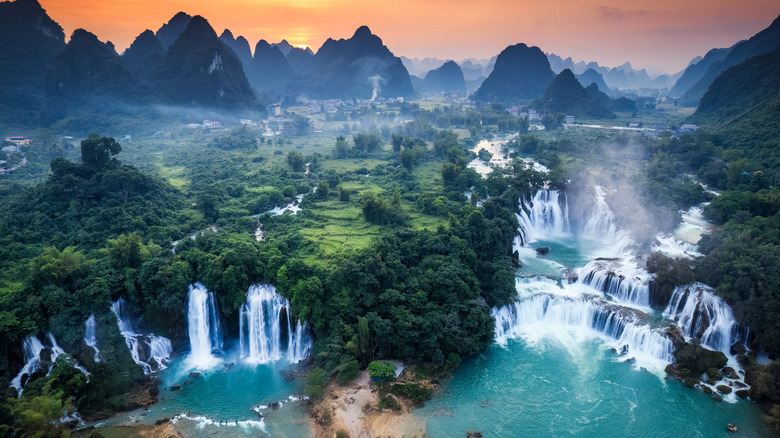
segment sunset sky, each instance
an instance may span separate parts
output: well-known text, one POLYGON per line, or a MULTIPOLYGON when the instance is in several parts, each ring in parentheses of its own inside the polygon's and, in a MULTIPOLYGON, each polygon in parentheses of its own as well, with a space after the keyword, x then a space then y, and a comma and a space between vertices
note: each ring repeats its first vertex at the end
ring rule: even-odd
POLYGON ((635 67, 657 66, 671 73, 683 69, 692 58, 714 47, 727 47, 758 32, 769 25, 780 13, 780 3, 776 0, 622 0, 547 0, 394 0, 390 1, 346 0, 128 0, 121 1, 89 0, 39 0, 50 16, 64 27, 67 36, 76 28, 82 27, 115 44, 120 54, 145 28, 156 30, 178 11, 205 16, 219 34, 226 28, 247 38, 252 46, 261 38, 274 42, 286 39, 294 45, 309 45, 315 52, 328 37, 347 38, 361 25, 368 25, 397 56, 418 57, 434 57, 459 60, 467 57, 490 58, 508 45, 523 42, 574 60, 596 61, 603 65, 614 66, 630 61, 635 67))

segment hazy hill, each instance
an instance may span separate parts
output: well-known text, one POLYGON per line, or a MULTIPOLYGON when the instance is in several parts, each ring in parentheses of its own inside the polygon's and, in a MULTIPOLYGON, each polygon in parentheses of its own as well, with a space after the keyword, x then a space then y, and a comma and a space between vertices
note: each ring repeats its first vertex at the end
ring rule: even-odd
POLYGON ((304 49, 293 47, 286 55, 289 64, 295 72, 303 72, 309 70, 314 60, 314 56, 309 48, 304 49))
POLYGON ((65 48, 63 29, 47 15, 45 11, 36 0, 18 0, 13 2, 0 2, 0 70, 0 124, 6 124, 32 126, 38 122, 38 118, 44 105, 44 84, 47 71, 57 55, 65 48))
POLYGON ((591 83, 595 83, 597 85, 598 89, 605 93, 609 91, 609 89, 603 78, 601 74, 591 68, 589 68, 581 74, 576 75, 577 79, 583 87, 588 87, 591 83))
POLYGON ((684 105, 695 106, 718 75, 731 67, 741 63, 751 57, 769 52, 780 44, 780 16, 768 27, 747 40, 738 43, 734 45, 723 59, 710 65, 703 76, 680 98, 680 102, 684 105))
POLYGON ((185 29, 192 18, 191 16, 183 12, 179 12, 166 23, 161 26, 156 33, 157 36, 164 48, 168 48, 173 45, 176 40, 185 29))
POLYGON ((218 39, 234 51, 242 63, 246 73, 247 67, 252 63, 252 51, 251 53, 249 42, 242 36, 235 38, 230 30, 225 29, 218 39))
POLYGON ((427 72, 434 70, 442 66, 446 60, 432 57, 427 57, 422 59, 418 58, 409 58, 402 55, 400 58, 410 75, 421 77, 424 77, 427 72))
POLYGON ((316 53, 302 85, 305 90, 313 97, 324 98, 334 98, 357 97, 367 99, 373 96, 392 97, 412 97, 414 93, 408 73, 401 61, 384 45, 379 37, 371 33, 367 26, 359 27, 351 38, 338 40, 328 39, 316 53))
POLYGON ((171 104, 239 109, 256 107, 258 103, 254 93, 244 73, 241 62, 236 54, 219 40, 213 29, 205 18, 196 15, 190 21, 186 28, 169 49, 166 56, 156 70, 153 80, 156 90, 156 95, 164 102, 171 104))
POLYGON ((604 103, 586 90, 579 82, 570 69, 564 69, 552 82, 544 93, 542 97, 532 103, 532 106, 542 113, 563 113, 579 117, 600 118, 614 118, 615 116, 604 103))
POLYGON ((95 122, 90 119, 99 115, 105 120, 111 114, 122 112, 122 107, 138 101, 140 88, 127 67, 115 51, 113 45, 99 41, 95 35, 83 29, 76 29, 67 46, 55 59, 52 68, 47 75, 45 88, 46 96, 46 109, 44 115, 44 122, 52 122, 65 118, 71 119, 63 126, 74 128, 84 128, 88 126, 95 126, 95 122))
POLYGON ((777 127, 776 133, 780 133, 780 115, 776 111, 776 106, 780 92, 780 46, 772 51, 763 55, 753 57, 742 63, 727 70, 718 76, 701 99, 699 106, 691 118, 693 122, 719 125, 731 123, 757 116, 771 120, 771 124, 777 127), (766 110, 772 106, 772 102, 776 103, 774 112, 766 110))
POLYGON ((138 36, 127 50, 121 56, 123 60, 131 72, 140 80, 148 80, 153 74, 157 65, 164 57, 166 52, 159 40, 151 30, 146 30, 138 36))
POLYGON ((485 102, 496 102, 513 103, 535 99, 541 96, 553 80, 555 76, 545 55, 538 47, 530 47, 521 43, 506 48, 498 56, 493 70, 476 92, 472 95, 472 99, 485 102))
POLYGON ((730 48, 711 49, 704 57, 698 57, 699 61, 690 64, 684 71, 682 75, 677 81, 671 89, 669 94, 674 97, 680 97, 684 94, 703 77, 709 67, 713 64, 722 60, 728 53, 730 48))
POLYGON ((429 71, 424 78, 423 83, 423 87, 424 91, 433 93, 444 92, 453 92, 465 94, 466 90, 466 84, 463 73, 458 64, 451 60, 446 62, 439 68, 429 71))
POLYGON ((275 91, 279 91, 283 84, 293 79, 293 71, 287 59, 282 52, 279 47, 271 45, 261 38, 258 42, 255 48, 254 56, 247 70, 247 75, 250 82, 257 89, 270 92, 275 91))

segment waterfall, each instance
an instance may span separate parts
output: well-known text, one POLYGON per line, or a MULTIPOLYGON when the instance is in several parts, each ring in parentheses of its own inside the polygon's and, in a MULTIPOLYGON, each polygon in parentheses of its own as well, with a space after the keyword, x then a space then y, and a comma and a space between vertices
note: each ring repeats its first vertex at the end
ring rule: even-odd
POLYGON ((220 327, 220 320, 216 305, 216 299, 213 293, 209 291, 199 282, 189 286, 187 315, 188 321, 188 331, 191 349, 189 360, 197 367, 206 368, 214 365, 219 360, 213 355, 222 353, 222 337, 220 327))
POLYGON ((568 204, 565 195, 561 195, 558 190, 539 189, 530 201, 523 196, 521 203, 521 212, 517 215, 522 231, 522 241, 524 245, 541 238, 550 238, 563 237, 569 233, 568 204))
POLYGON ((628 304, 642 306, 649 306, 649 283, 652 276, 648 272, 634 264, 631 260, 621 261, 594 260, 579 270, 579 282, 609 295, 617 301, 628 304))
POLYGON ((136 363, 142 366, 144 373, 148 374, 156 370, 160 370, 167 367, 168 358, 172 352, 172 345, 169 339, 152 334, 139 334, 134 331, 131 322, 129 312, 127 311, 124 298, 121 297, 116 301, 112 303, 111 310, 117 317, 117 323, 121 333, 125 339, 127 345, 133 359, 136 363))
POLYGON ((97 325, 94 314, 91 314, 85 322, 84 342, 88 346, 95 350, 94 359, 95 362, 100 362, 99 354, 99 350, 97 346, 96 333, 96 329, 97 325))
POLYGON ((242 305, 240 312, 240 356, 254 363, 263 363, 280 359, 296 362, 307 357, 312 344, 307 325, 298 321, 293 331, 289 314, 289 302, 283 297, 277 294, 274 287, 270 285, 251 285, 247 293, 246 303, 242 305), (282 327, 286 329, 287 335, 283 344, 282 327), (282 320, 282 311, 286 322, 284 326, 282 320))
POLYGON ((746 344, 748 340, 748 329, 737 323, 730 307, 719 297, 714 295, 710 287, 701 283, 695 283, 690 285, 680 286, 675 289, 668 305, 664 312, 664 316, 676 321, 682 332, 687 337, 700 339, 702 345, 710 349, 720 351, 730 356, 730 347, 736 343, 746 344))
POLYGON ((641 323, 641 318, 629 309, 612 306, 607 303, 581 298, 543 294, 537 294, 501 308, 495 308, 490 312, 495 319, 495 341, 500 344, 506 344, 508 339, 521 335, 528 326, 538 324, 554 331, 571 329, 577 331, 584 329, 612 341, 616 351, 624 351, 633 356, 640 355, 658 359, 670 364, 673 360, 673 344, 663 334, 641 323))
POLYGON ((591 212, 582 230, 581 237, 587 240, 601 242, 607 246, 607 252, 599 255, 606 257, 618 257, 622 255, 626 246, 631 243, 631 239, 628 233, 620 229, 615 220, 614 214, 606 201, 606 195, 602 187, 595 186, 596 198, 591 212))
MULTIPOLYGON (((20 397, 24 386, 31 375, 41 369, 41 352, 45 349, 50 350, 50 365, 46 375, 48 376, 51 371, 56 360, 59 356, 67 353, 60 347, 51 333, 47 333, 46 338, 50 345, 46 346, 35 336, 27 336, 24 340, 22 345, 23 349, 25 364, 16 376, 12 380, 10 386, 15 388, 20 397)), ((89 377, 90 373, 84 367, 80 365, 71 358, 69 364, 89 377)))
POLYGON ((35 336, 27 336, 23 342, 23 348, 25 364, 23 367, 12 381, 11 386, 15 388, 20 397, 22 393, 24 384, 22 381, 25 376, 28 377, 40 369, 40 354, 44 347, 40 340, 35 336))

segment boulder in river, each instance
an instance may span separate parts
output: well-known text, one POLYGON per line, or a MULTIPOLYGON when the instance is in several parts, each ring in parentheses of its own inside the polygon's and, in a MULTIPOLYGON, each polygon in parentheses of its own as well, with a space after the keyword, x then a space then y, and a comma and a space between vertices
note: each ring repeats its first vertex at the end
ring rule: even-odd
POLYGON ((537 248, 536 251, 538 255, 545 255, 549 253, 549 247, 539 247, 541 248, 537 248))

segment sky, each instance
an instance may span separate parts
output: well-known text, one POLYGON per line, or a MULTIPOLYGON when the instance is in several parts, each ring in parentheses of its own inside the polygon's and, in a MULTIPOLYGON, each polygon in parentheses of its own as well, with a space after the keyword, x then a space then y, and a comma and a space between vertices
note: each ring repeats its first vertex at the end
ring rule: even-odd
POLYGON ((243 35, 253 47, 260 38, 276 43, 286 38, 291 44, 311 47, 315 52, 327 38, 349 38, 360 25, 367 25, 397 56, 416 57, 434 57, 443 59, 488 58, 497 54, 507 46, 521 42, 538 46, 545 52, 613 67, 628 61, 635 67, 656 67, 670 73, 682 70, 693 57, 704 55, 710 48, 727 47, 768 27, 780 12, 780 2, 775 0, 495 0, 200 0, 39 0, 50 16, 62 26, 68 36, 79 27, 96 34, 101 40, 113 42, 120 53, 145 29, 156 30, 179 11, 205 17, 219 35, 227 27, 236 36, 243 35))

